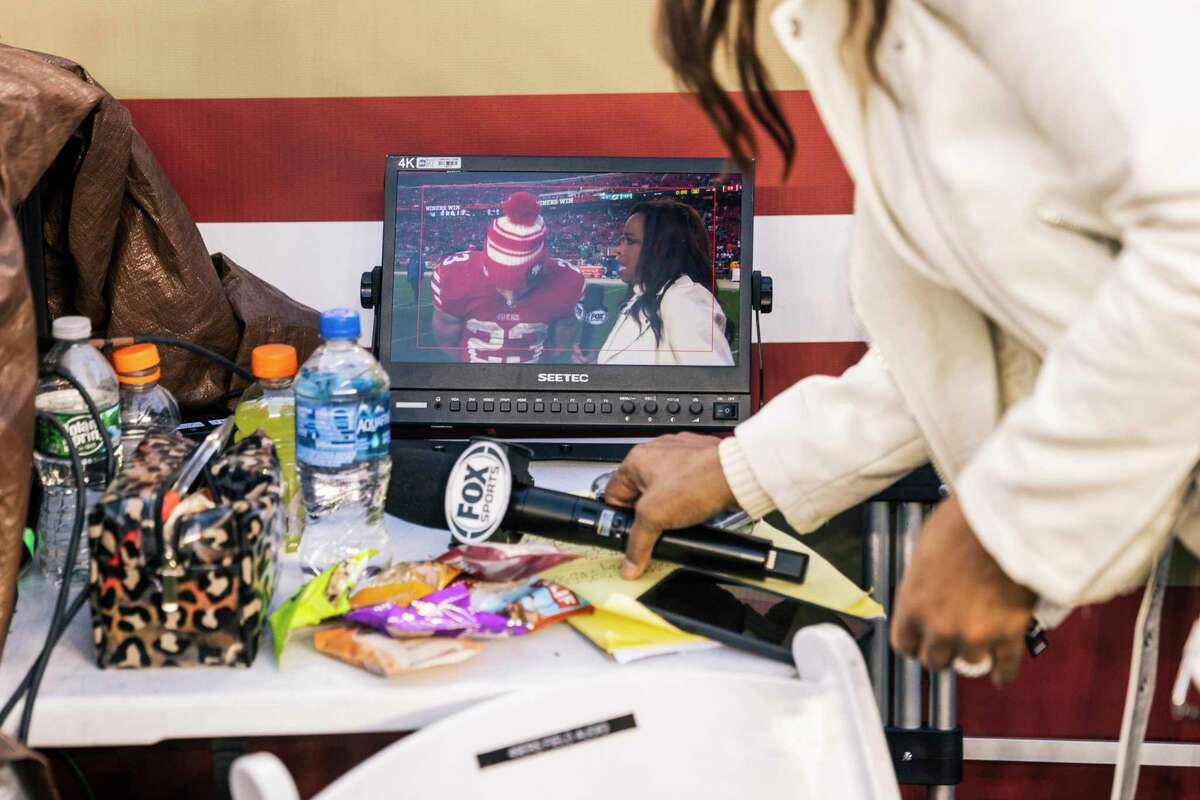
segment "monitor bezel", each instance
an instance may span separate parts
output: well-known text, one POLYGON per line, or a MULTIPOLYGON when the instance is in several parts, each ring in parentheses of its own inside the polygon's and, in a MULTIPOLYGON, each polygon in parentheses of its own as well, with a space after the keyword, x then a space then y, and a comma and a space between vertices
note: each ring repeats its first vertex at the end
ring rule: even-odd
POLYGON ((687 172, 738 175, 742 178, 741 243, 740 273, 744 285, 739 293, 739 349, 734 367, 689 366, 534 364, 527 365, 396 362, 391 361, 392 304, 395 281, 395 199, 399 172, 404 171, 446 172, 450 170, 402 170, 401 163, 412 163, 413 156, 389 155, 385 164, 383 247, 381 295, 375 304, 374 346, 380 362, 390 377, 391 389, 482 389, 531 391, 561 389, 563 384, 539 382, 538 373, 586 373, 588 391, 750 393, 751 377, 751 303, 750 278, 753 268, 753 163, 745 168, 727 158, 617 157, 463 156, 428 154, 420 158, 461 158, 461 172, 628 172, 687 172))

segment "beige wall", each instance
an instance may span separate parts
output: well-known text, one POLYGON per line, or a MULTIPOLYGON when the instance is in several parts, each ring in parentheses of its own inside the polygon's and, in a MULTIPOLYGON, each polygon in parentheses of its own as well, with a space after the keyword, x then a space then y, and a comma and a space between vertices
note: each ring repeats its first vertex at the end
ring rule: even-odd
MULTIPOLYGON (((82 63, 114 96, 126 98, 423 96, 643 92, 673 92, 677 87, 653 48, 656 2, 649 0, 218 0, 11 0, 0 18, 0 42, 62 55, 82 63)), ((778 46, 766 23, 772 0, 764 0, 759 39, 764 57, 780 89, 804 88, 800 76, 778 46)))

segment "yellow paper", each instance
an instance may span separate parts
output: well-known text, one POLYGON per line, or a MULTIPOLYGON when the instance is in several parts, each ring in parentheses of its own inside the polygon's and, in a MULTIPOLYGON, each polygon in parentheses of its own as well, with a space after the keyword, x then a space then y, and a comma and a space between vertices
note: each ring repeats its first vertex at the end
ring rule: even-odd
POLYGON ((880 618, 884 616, 883 608, 855 583, 841 573, 823 557, 794 537, 763 521, 759 521, 753 530, 752 534, 772 541, 777 547, 807 553, 809 559, 804 583, 798 584, 775 578, 757 580, 736 576, 742 582, 770 590, 780 594, 864 619, 880 618))
MULTIPOLYGON (((542 576, 565 586, 588 600, 597 609, 593 614, 571 617, 568 622, 606 652, 623 661, 636 657, 690 649, 709 640, 682 631, 638 602, 636 598, 680 567, 670 562, 652 561, 641 578, 626 582, 618 573, 624 556, 596 548, 556 544, 563 549, 584 553, 585 557, 547 570, 542 576)), ((738 580, 794 598, 863 618, 883 616, 882 607, 817 553, 792 537, 764 522, 758 522, 752 534, 771 540, 777 546, 806 553, 809 559, 805 583, 797 584, 773 578, 760 581, 737 576, 738 580)))
MULTIPOLYGON (((732 576, 742 582, 827 608, 867 619, 884 616, 882 607, 852 581, 844 576, 824 558, 798 540, 765 522, 759 521, 752 531, 753 535, 769 539, 778 547, 807 553, 809 560, 804 583, 799 584, 774 578, 755 580, 740 576, 732 576)), ((619 576, 619 568, 624 556, 595 548, 577 548, 567 544, 555 543, 562 549, 586 553, 587 557, 555 567, 543 573, 543 577, 553 580, 578 593, 600 609, 614 593, 634 599, 679 567, 672 563, 655 560, 651 562, 643 576, 635 581, 626 581, 619 576)))
POLYGON ((634 599, 621 595, 613 595, 603 608, 596 608, 593 614, 573 616, 566 621, 604 651, 622 663, 656 655, 711 648, 719 645, 706 638, 680 630, 634 599))

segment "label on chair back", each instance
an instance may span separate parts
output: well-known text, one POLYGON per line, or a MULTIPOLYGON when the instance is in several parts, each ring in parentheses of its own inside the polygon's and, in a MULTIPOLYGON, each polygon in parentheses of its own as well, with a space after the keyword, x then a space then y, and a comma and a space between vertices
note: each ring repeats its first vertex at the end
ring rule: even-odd
POLYGON ((638 727, 633 713, 622 716, 550 734, 510 745, 499 749, 478 754, 477 759, 480 769, 544 753, 612 735, 621 731, 632 729, 638 727))

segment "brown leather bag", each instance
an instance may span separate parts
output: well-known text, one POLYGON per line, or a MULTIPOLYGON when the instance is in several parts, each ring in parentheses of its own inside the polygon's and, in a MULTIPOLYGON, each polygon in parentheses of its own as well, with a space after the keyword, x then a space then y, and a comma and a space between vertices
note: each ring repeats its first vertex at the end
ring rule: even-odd
MULTIPOLYGON (((131 122, 129 112, 101 88, 82 67, 65 59, 0 45, 0 387, 0 549, 0 655, 11 613, 31 472, 32 402, 36 378, 36 353, 28 283, 12 209, 41 181, 47 304, 50 318, 81 313, 108 336, 161 335, 190 340, 246 365, 253 347, 269 341, 294 344, 303 360, 317 345, 318 313, 296 302, 221 255, 210 257, 192 217, 131 122)), ((162 380, 186 408, 212 404, 237 387, 222 368, 182 350, 164 351, 162 380)))
POLYGON ((54 783, 50 766, 48 760, 42 755, 25 747, 6 735, 0 733, 0 796, 9 796, 5 790, 15 790, 11 796, 33 800, 58 800, 59 796, 54 783))
POLYGON ((99 89, 78 80, 36 54, 5 47, 0 49, 0 387, 0 503, 0 655, 6 638, 15 592, 15 585, 31 475, 33 399, 37 375, 37 358, 32 304, 21 241, 13 209, 26 198, 103 94, 99 89))

